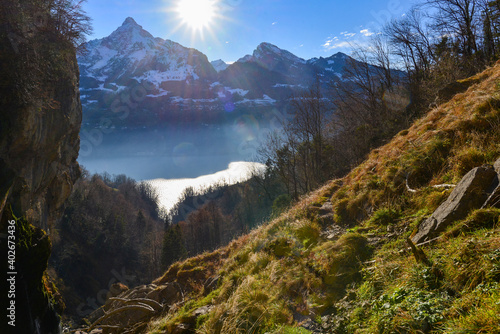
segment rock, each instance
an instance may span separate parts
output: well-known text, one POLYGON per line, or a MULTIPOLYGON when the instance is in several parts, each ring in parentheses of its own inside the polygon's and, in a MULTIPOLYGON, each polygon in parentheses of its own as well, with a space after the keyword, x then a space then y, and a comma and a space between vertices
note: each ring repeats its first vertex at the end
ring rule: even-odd
POLYGON ((124 293, 122 297, 127 299, 146 298, 147 298, 148 294, 155 290, 158 287, 154 284, 151 284, 147 285, 142 285, 129 290, 124 293))
POLYGON ((197 317, 202 316, 207 314, 211 311, 212 307, 213 306, 204 306, 197 309, 193 312, 193 316, 196 318, 199 318, 197 317))
POLYGON ((485 203, 482 208, 491 207, 493 207, 500 208, 500 185, 497 185, 497 186, 493 192, 491 194, 485 203))
POLYGON ((171 305, 176 303, 182 299, 182 295, 179 289, 176 285, 172 283, 165 284, 167 285, 162 285, 151 291, 146 295, 146 298, 151 299, 159 303, 164 304, 171 305))
POLYGON ((318 215, 319 221, 320 221, 322 225, 330 225, 334 223, 334 218, 332 202, 328 201, 323 204, 321 208, 319 208, 318 215))
POLYGON ((338 239, 341 235, 343 235, 346 231, 345 229, 335 224, 328 226, 325 231, 322 232, 322 236, 329 240, 333 241, 338 239))
MULTIPOLYGON (((18 243, 16 250, 16 328, 7 327, 7 320, 0 323, 0 333, 60 333, 60 319, 42 278, 50 252, 50 242, 47 235, 43 236, 42 230, 50 234, 49 229, 61 216, 65 201, 81 172, 77 160, 80 144, 79 132, 81 124, 82 112, 79 95, 79 75, 75 49, 67 39, 59 34, 52 25, 34 25, 38 18, 59 15, 50 11, 49 6, 38 5, 29 1, 11 1, 6 8, 0 8, 0 21, 2 25, 0 32, 0 111, 0 235, 7 235, 7 221, 13 216, 26 218, 25 232, 30 232, 29 224, 34 226, 32 236, 18 243), (25 248, 26 258, 21 253, 21 248, 25 248)), ((7 291, 7 281, 1 280, 0 291, 7 291)), ((21 232, 19 226, 16 235, 21 232)), ((6 273, 6 266, 1 272, 6 273)))
POLYGON ((319 214, 321 215, 325 215, 333 213, 333 206, 331 202, 332 201, 328 201, 324 203, 319 210, 319 214))
POLYGON ((500 208, 500 159, 498 159, 494 164, 494 168, 497 174, 496 180, 495 181, 491 188, 492 190, 490 191, 491 195, 489 196, 487 200, 484 204, 482 208, 491 207, 495 207, 500 208))
POLYGON ((107 313, 106 318, 101 321, 99 319, 99 326, 118 326, 124 328, 150 319, 155 312, 152 308, 146 306, 140 305, 126 305, 119 308, 120 309, 111 310, 107 313))
POLYGON ((500 157, 494 164, 494 168, 496 172, 500 175, 500 157))
POLYGON ((489 166, 484 166, 475 168, 465 175, 459 183, 454 189, 446 201, 438 207, 432 215, 419 226, 418 231, 411 240, 416 244, 429 240, 437 236, 441 232, 445 230, 452 222, 465 218, 469 214, 471 210, 480 208, 485 202, 489 196, 488 190, 492 185, 496 178, 497 174, 494 169, 489 166))
POLYGON ((476 83, 480 82, 480 79, 471 78, 467 79, 456 81, 449 84, 445 87, 439 90, 437 96, 437 102, 438 104, 446 102, 450 100, 457 94, 465 92, 471 86, 476 83))
POLYGON ((129 288, 125 285, 121 283, 115 283, 111 285, 111 286, 106 297, 107 299, 118 296, 122 293, 129 290, 129 288))
POLYGON ((178 324, 171 332, 171 334, 182 334, 193 333, 189 324, 181 323, 182 324, 178 324))

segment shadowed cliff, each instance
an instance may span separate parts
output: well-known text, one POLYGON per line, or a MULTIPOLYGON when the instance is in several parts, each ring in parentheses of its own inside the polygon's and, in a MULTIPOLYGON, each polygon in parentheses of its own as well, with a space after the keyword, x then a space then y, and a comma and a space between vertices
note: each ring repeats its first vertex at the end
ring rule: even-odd
POLYGON ((52 1, 2 1, 0 3, 0 120, 0 206, 2 258, 8 256, 7 246, 14 248, 15 260, 1 273, 14 272, 14 285, 8 287, 16 292, 6 302, 15 302, 15 327, 10 325, 0 332, 5 333, 54 333, 59 331, 59 319, 55 312, 53 297, 50 292, 51 285, 44 275, 51 249, 50 228, 59 217, 65 201, 70 194, 74 183, 81 173, 77 160, 79 148, 79 132, 81 121, 81 109, 78 86, 78 70, 74 45, 75 37, 65 24, 68 12, 61 12, 60 4, 52 1), (15 246, 6 241, 15 241, 15 246))

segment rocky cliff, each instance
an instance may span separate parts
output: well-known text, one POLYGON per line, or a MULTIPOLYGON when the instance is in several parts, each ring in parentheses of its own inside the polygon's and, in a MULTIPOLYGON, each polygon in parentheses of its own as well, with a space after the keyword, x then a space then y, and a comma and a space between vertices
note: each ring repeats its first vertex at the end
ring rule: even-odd
MULTIPOLYGON (((8 302, 16 302, 16 326, 9 326, 4 332, 26 332, 49 333, 58 331, 58 322, 42 279, 50 251, 50 241, 45 231, 50 232, 50 227, 59 216, 65 200, 69 196, 73 184, 79 176, 80 168, 76 161, 79 149, 79 132, 82 115, 78 89, 79 77, 75 48, 62 32, 60 22, 56 23, 49 12, 34 1, 1 1, 0 20, 0 136, 0 202, 1 232, 7 234, 9 222, 13 227, 12 240, 16 241, 14 263, 2 273, 15 272, 15 295, 8 302)), ((4 237, 2 241, 2 259, 8 254, 4 237)))

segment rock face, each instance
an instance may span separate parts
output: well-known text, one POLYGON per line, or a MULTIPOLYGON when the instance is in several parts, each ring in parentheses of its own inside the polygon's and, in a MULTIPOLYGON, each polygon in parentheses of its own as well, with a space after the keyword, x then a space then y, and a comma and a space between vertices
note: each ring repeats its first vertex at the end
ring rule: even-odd
POLYGON ((495 169, 490 166, 484 166, 475 168, 465 175, 444 203, 440 205, 432 215, 420 225, 417 233, 413 236, 412 241, 417 244, 432 239, 447 228, 452 222, 465 218, 472 210, 480 208, 489 202, 493 202, 491 199, 498 190, 500 159, 495 164, 495 169))
MULTIPOLYGON (((6 234, 8 225, 16 225, 16 260, 11 271, 16 271, 16 327, 0 328, 1 333, 35 333, 59 333, 59 318, 42 281, 51 248, 51 242, 46 232, 60 215, 63 205, 80 173, 79 165, 76 161, 79 149, 79 131, 82 117, 78 86, 79 78, 75 49, 69 39, 58 30, 46 8, 37 8, 35 2, 3 1, 0 7, 0 74, 0 166, 0 233, 6 234)), ((2 279, 0 287, 5 292, 6 280, 2 279)), ((2 267, 2 273, 8 273, 6 261, 2 267)), ((7 250, 2 246, 1 253, 7 255, 7 250)), ((1 303, 9 302, 4 297, 1 303)), ((7 326, 3 320, 1 326, 7 326)))
MULTIPOLYGON (((48 72, 50 68, 37 68, 24 74, 20 74, 32 51, 29 39, 22 39, 27 45, 17 44, 17 52, 22 47, 27 49, 23 54, 17 53, 8 40, 2 39, 1 67, 2 81, 5 85, 0 85, 0 111, 0 196, 5 202, 0 208, 0 216, 5 206, 10 204, 15 212, 26 217, 30 223, 45 230, 59 217, 62 205, 71 192, 73 184, 79 176, 80 170, 77 161, 79 146, 79 133, 82 115, 78 89, 79 75, 74 51, 64 50, 62 46, 54 46, 53 52, 71 52, 56 59, 50 59, 49 50, 46 55, 38 50, 39 63, 56 67, 56 71, 48 72), (22 75, 34 78, 27 81, 22 75), (53 62, 58 62, 57 68, 53 62)), ((40 40, 45 40, 44 36, 37 36, 40 40)))

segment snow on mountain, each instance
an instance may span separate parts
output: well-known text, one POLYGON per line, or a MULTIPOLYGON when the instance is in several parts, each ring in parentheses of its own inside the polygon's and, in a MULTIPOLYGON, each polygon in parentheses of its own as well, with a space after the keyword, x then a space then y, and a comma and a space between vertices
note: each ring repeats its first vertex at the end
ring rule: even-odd
POLYGON ((224 62, 223 60, 219 59, 217 60, 211 62, 211 63, 215 70, 218 72, 225 70, 229 65, 224 62))
POLYGON ((88 42, 85 46, 88 52, 78 57, 83 87, 98 89, 101 84, 105 85, 113 83, 117 85, 124 84, 130 84, 130 79, 135 79, 139 84, 143 79, 151 82, 159 89, 162 83, 172 81, 198 80, 202 77, 215 77, 216 74, 205 55, 196 50, 187 48, 175 42, 154 37, 129 17, 124 21, 122 25, 109 36, 104 38, 88 42))

